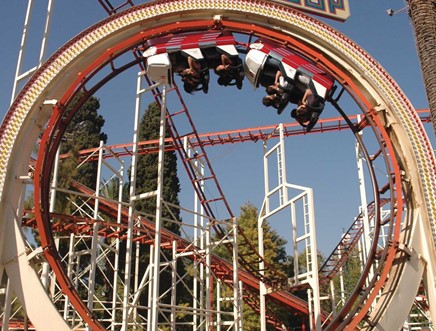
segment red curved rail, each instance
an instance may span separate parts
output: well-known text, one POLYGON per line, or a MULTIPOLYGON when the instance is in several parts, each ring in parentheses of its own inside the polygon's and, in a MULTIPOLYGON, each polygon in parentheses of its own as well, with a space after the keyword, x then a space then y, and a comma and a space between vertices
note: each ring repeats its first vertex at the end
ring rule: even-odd
MULTIPOLYGON (((106 58, 115 57, 154 35, 193 29, 206 29, 214 24, 213 20, 173 23, 157 27, 140 35, 125 40, 106 52, 96 61, 83 70, 75 82, 60 100, 51 117, 44 135, 41 140, 41 147, 35 171, 35 187, 39 189, 35 191, 35 200, 43 203, 36 206, 36 217, 41 236, 41 241, 45 254, 57 276, 62 287, 82 316, 93 328, 102 328, 93 318, 89 311, 72 288, 71 283, 65 275, 56 254, 56 250, 51 233, 52 229, 49 224, 50 215, 47 206, 49 192, 50 170, 53 164, 54 154, 60 142, 60 136, 65 129, 64 114, 64 106, 68 104, 83 80, 87 79, 106 63, 106 58)), ((386 132, 383 128, 383 124, 370 107, 370 103, 360 91, 346 73, 312 49, 293 38, 265 28, 245 23, 225 22, 226 28, 243 33, 254 33, 258 35, 268 36, 274 39, 283 41, 293 45, 309 57, 319 61, 335 74, 337 79, 343 84, 348 86, 350 91, 358 98, 366 109, 369 123, 374 128, 378 128, 379 137, 386 143, 386 149, 392 151, 393 147, 386 132)), ((388 251, 385 267, 381 272, 379 280, 374 286, 375 290, 380 289, 387 277, 389 268, 392 264, 397 249, 394 244, 388 251)), ((395 153, 389 153, 393 165, 392 177, 397 178, 401 177, 395 153)), ((401 193, 401 183, 398 179, 393 186, 393 191, 401 193)), ((399 226, 396 226, 394 240, 398 240, 399 226)), ((397 212, 397 218, 401 216, 402 212, 400 203, 397 212)), ((363 314, 370 306, 366 304, 359 314, 363 314)), ((345 317, 339 315, 339 319, 345 317)), ((372 298, 372 292, 369 297, 372 298)))

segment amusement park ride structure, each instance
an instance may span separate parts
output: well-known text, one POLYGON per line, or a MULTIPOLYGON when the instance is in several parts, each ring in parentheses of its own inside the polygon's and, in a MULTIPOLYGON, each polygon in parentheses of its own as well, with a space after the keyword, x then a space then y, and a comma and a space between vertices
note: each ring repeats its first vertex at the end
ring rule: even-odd
MULTIPOLYGON (((116 5, 108 0, 98 0, 109 16, 71 40, 44 63, 46 39, 49 30, 52 1, 48 1, 48 11, 39 62, 35 69, 22 73, 21 63, 26 41, 26 30, 23 36, 10 109, 0 129, 2 156, 1 161, 0 271, 3 303, 2 330, 25 328, 34 327, 39 330, 129 330, 189 329, 194 330, 243 330, 242 302, 259 314, 261 328, 328 330, 380 329, 397 330, 408 325, 412 305, 426 317, 425 325, 436 319, 435 193, 436 175, 433 151, 421 123, 426 113, 416 111, 389 75, 365 52, 347 38, 328 26, 283 3, 257 0, 157 1, 135 6, 132 0, 116 5), (343 116, 335 119, 320 119, 310 134, 346 129, 351 130, 355 137, 362 203, 361 211, 322 266, 318 265, 312 189, 288 183, 286 174, 285 137, 310 133, 294 123, 206 134, 198 134, 177 84, 173 83, 170 62, 164 69, 168 74, 155 77, 142 56, 144 44, 158 37, 196 31, 203 32, 212 29, 254 37, 266 37, 299 54, 330 74, 339 85, 326 100, 343 116), (96 187, 89 188, 73 181, 68 189, 57 185, 59 165, 64 156, 59 152, 66 126, 82 103, 103 85, 129 67, 139 66, 132 144, 97 147, 80 153, 80 162, 98 162, 96 187), (206 146, 260 140, 264 145, 265 197, 258 219, 258 247, 248 240, 231 210, 206 152, 206 146), (162 210, 170 206, 162 199, 163 163, 166 150, 176 150, 194 190, 195 210, 181 209, 192 217, 181 224, 181 234, 177 235, 162 227, 162 210), (290 210, 295 274, 291 277, 285 276, 266 261, 263 243, 263 226, 267 220, 283 210, 290 210), (140 142, 138 132, 141 105, 149 95, 161 107, 159 140, 140 142), (135 193, 138 155, 158 152, 157 188, 140 194, 135 193), (347 294, 344 288, 345 267, 357 249, 360 254, 361 276, 347 294), (339 106, 343 93, 349 94, 361 108, 362 114, 348 117, 339 106), (103 172, 119 179, 116 197, 109 198, 102 194, 103 172), (156 197, 156 212, 153 216, 135 211, 135 201, 156 197), (58 194, 66 195, 75 206, 71 213, 56 212, 55 203, 58 194), (34 227, 40 235, 35 249, 26 242, 22 227, 34 227), (127 201, 122 196, 123 182, 128 172, 124 157, 130 157, 130 189, 127 201), (149 249, 149 262, 145 271, 139 271, 139 251, 145 247, 149 249), (177 301, 180 286, 190 293, 191 302, 186 306, 177 301), (32 187, 35 202, 32 208, 23 207, 28 185, 32 187), (370 131, 378 144, 376 148, 366 145, 362 134, 370 131), (279 317, 277 306, 293 315, 291 323, 279 317), (384 164, 387 176, 378 176, 373 169, 376 163, 384 164), (79 91, 84 94, 73 109, 67 107, 79 91), (229 262, 214 253, 224 248, 232 258, 229 262), (371 202, 367 202, 366 175, 371 181, 371 202), (95 284, 99 278, 105 280, 106 288, 99 292, 95 284), (191 272, 180 273, 178 266, 188 264, 191 272), (13 317, 19 301, 21 319, 13 317), (130 52, 133 58, 128 62, 121 56, 130 52), (19 93, 16 89, 22 80, 27 81, 19 93), (172 137, 164 138, 167 127, 172 137), (81 260, 90 261, 85 269, 81 260), (38 144, 37 155, 31 151, 38 144), (326 287, 328 296, 321 296, 326 287)), ((30 0, 25 26, 32 10, 30 0)))

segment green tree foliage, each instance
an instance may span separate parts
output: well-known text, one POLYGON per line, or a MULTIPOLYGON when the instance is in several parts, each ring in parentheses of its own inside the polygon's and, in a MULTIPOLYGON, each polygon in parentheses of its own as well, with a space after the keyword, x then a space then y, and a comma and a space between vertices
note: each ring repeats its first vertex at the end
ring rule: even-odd
MULTIPOLYGON (((157 186, 158 153, 141 154, 138 159, 137 171, 136 194, 148 192, 156 190, 157 186)), ((164 167, 163 200, 179 206, 179 200, 178 195, 180 191, 180 183, 177 174, 177 157, 175 151, 165 152, 164 167)), ((139 137, 141 141, 155 140, 159 139, 160 117, 160 107, 155 103, 150 104, 141 121, 139 129, 139 137)), ((163 220, 163 226, 175 233, 179 235, 180 210, 177 208, 171 208, 163 207, 162 214, 163 220)), ((149 198, 138 202, 134 207, 139 211, 154 215, 156 208, 156 198, 149 198)), ((170 136, 168 127, 165 134, 166 138, 170 136)))
MULTIPOLYGON (((343 302, 339 301, 343 297, 347 299, 356 286, 362 274, 362 266, 361 261, 359 255, 359 251, 356 246, 350 253, 345 263, 340 270, 333 279, 337 309, 342 308, 343 302), (341 293, 341 288, 343 288, 343 293, 341 293)), ((331 311, 332 304, 330 300, 322 303, 322 308, 327 311, 330 309, 331 311)), ((321 287, 322 294, 329 293, 330 291, 329 284, 325 284, 325 285, 321 287)))
POLYGON ((342 271, 344 275, 344 284, 346 293, 349 294, 355 287, 362 274, 362 266, 361 261, 359 257, 359 253, 357 248, 355 248, 347 259, 347 261, 343 267, 342 271))
MULTIPOLYGON (((87 162, 80 164, 78 158, 80 150, 98 147, 101 140, 106 143, 107 139, 107 135, 101 131, 105 122, 102 116, 97 113, 100 107, 99 100, 95 97, 89 97, 80 107, 67 126, 60 149, 61 154, 67 154, 67 157, 60 160, 59 166, 57 187, 71 190, 70 186, 73 180, 77 181, 91 189, 95 189, 97 180, 97 162, 87 162)), ((60 192, 56 192, 56 200, 55 211, 64 214, 71 215, 76 209, 73 201, 79 199, 72 194, 67 194, 60 192)), ((100 262, 100 267, 97 271, 96 276, 95 292, 97 296, 101 296, 105 288, 105 277, 102 276, 102 265, 104 270, 104 264, 100 262)), ((77 262, 79 266, 76 270, 78 275, 82 273, 87 274, 91 263, 89 254, 83 254, 77 262)), ((75 251, 87 251, 91 242, 82 240, 75 245, 75 251)), ((76 107, 83 94, 79 93, 66 109, 66 113, 70 112, 76 107)), ((60 255, 63 256, 67 255, 69 243, 61 239, 59 249, 60 255)), ((78 286, 79 295, 83 298, 87 298, 88 292, 86 287, 78 286)), ((95 312, 100 318, 103 316, 101 306, 96 306, 95 312)))
MULTIPOLYGON (((287 260, 287 256, 285 246, 287 242, 266 222, 263 226, 264 238, 263 242, 264 248, 264 254, 265 262, 278 270, 281 270, 281 265, 287 260)), ((239 227, 243 229, 245 235, 249 240, 254 248, 258 250, 258 210, 253 204, 247 203, 241 207, 241 213, 238 222, 239 227)), ((239 246, 239 253, 245 256, 250 253, 250 248, 246 246, 239 246)), ((257 263, 257 256, 252 254, 246 258, 248 263, 257 263)), ((243 242, 241 237, 239 242, 243 242)))
POLYGON ((123 183, 121 190, 121 192, 119 192, 120 190, 119 185, 120 187, 120 180, 119 178, 115 176, 109 180, 102 186, 101 191, 101 195, 112 200, 118 201, 120 193, 122 197, 122 201, 128 201, 129 187, 129 183, 127 182, 123 183))
MULTIPOLYGON (((267 222, 263 225, 264 239, 264 253, 265 261, 268 265, 272 266, 275 270, 287 275, 292 272, 292 258, 286 255, 286 242, 267 222)), ((252 203, 247 203, 241 207, 238 222, 239 228, 243 229, 244 235, 255 249, 258 250, 258 210, 252 203)), ((259 314, 251 309, 245 302, 243 305, 243 326, 244 330, 260 330, 260 323, 259 314)), ((244 257, 245 261, 254 265, 258 265, 258 256, 251 253, 252 249, 244 245, 239 245, 238 250, 240 255, 244 257)), ((231 260, 230 252, 223 247, 219 247, 216 251, 218 255, 226 259, 231 260)), ((274 312, 286 322, 289 318, 288 313, 277 307, 273 307, 274 312)), ((224 295, 232 296, 232 289, 228 289, 224 295)), ((238 239, 238 243, 245 242, 240 233, 238 239)))
MULTIPOLYGON (((155 191, 157 187, 158 163, 158 152, 139 155, 137 164, 136 195, 143 193, 155 191)), ((163 200, 174 205, 179 205, 180 182, 177 173, 177 157, 175 151, 165 152, 163 171, 163 200)), ((139 137, 140 141, 159 140, 160 122, 160 108, 156 103, 152 103, 148 107, 141 120, 139 127, 139 137)), ((162 208, 162 220, 163 227, 180 236, 180 225, 181 221, 180 212, 178 208, 164 206, 162 208)), ((153 221, 156 211, 156 199, 154 198, 139 200, 135 205, 135 209, 143 214, 152 216, 153 221)), ((139 274, 142 275, 145 271, 149 262, 149 246, 141 244, 139 256, 140 261, 139 274)), ((186 305, 193 300, 181 282, 177 289, 177 305, 186 305)), ((164 288, 172 283, 170 271, 168 268, 161 275, 160 284, 161 294, 168 289, 164 288)), ((182 275, 186 273, 186 267, 182 260, 178 260, 177 265, 177 274, 182 275)), ((145 290, 140 299, 141 304, 145 306, 148 304, 146 291, 145 290)), ((167 294, 162 298, 162 302, 170 303, 170 298, 171 292, 167 291, 167 294)), ((186 277, 183 282, 190 285, 192 280, 186 277)), ((164 136, 169 137, 171 132, 167 129, 164 136)), ((177 316, 179 321, 186 320, 186 317, 177 316)), ((168 260, 172 259, 170 251, 166 255, 168 260)), ((183 326, 178 326, 178 330, 183 330, 183 326)))
MULTIPOLYGON (((73 151, 71 150, 67 152, 67 157, 59 162, 58 174, 57 179, 57 187, 64 189, 70 189, 71 182, 76 179, 78 174, 78 151, 73 151)), ((75 197, 69 195, 62 192, 56 192, 55 211, 66 214, 71 214, 75 208, 71 200, 75 200, 75 197)))
MULTIPOLYGON (((62 145, 61 149, 61 153, 69 153, 71 157, 77 160, 78 152, 81 150, 100 146, 99 145, 100 141, 107 142, 107 135, 102 131, 105 121, 103 117, 97 113, 101 105, 97 97, 91 97, 81 106, 68 125, 65 135, 65 141, 62 145)), ((86 162, 79 167, 73 174, 73 179, 90 188, 95 188, 97 177, 97 162, 86 162)), ((71 104, 70 108, 74 107, 78 99, 83 95, 79 94, 71 104)))
MULTIPOLYGON (((97 162, 86 162, 80 165, 78 158, 80 150, 98 147, 101 139, 105 144, 107 140, 107 135, 101 130, 105 122, 102 116, 98 114, 100 105, 99 100, 95 97, 90 97, 79 109, 68 124, 63 141, 60 147, 61 154, 65 154, 68 156, 60 160, 59 165, 57 187, 65 189, 70 189, 71 182, 75 180, 92 189, 95 189, 97 178, 97 162)), ((55 210, 61 213, 70 214, 75 208, 72 202, 73 196, 58 192, 56 201, 55 210)), ((78 101, 82 96, 81 92, 69 106, 66 111, 68 113, 76 106, 78 101)))

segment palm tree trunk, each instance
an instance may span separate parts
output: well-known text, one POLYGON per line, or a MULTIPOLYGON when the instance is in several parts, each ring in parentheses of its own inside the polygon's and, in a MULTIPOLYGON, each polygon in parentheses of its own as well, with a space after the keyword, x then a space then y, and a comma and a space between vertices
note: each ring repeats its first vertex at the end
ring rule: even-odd
POLYGON ((409 6, 409 13, 414 28, 418 54, 421 66, 430 111, 434 134, 436 135, 436 0, 408 0, 409 6))

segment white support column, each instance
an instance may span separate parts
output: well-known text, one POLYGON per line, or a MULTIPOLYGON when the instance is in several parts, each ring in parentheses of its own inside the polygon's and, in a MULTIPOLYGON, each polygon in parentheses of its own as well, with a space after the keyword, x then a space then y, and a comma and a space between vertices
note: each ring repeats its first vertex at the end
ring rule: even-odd
POLYGON ((206 316, 205 321, 205 330, 209 331, 212 327, 212 325, 211 300, 211 289, 212 283, 211 285, 212 274, 210 269, 211 261, 211 225, 209 222, 206 232, 205 253, 206 257, 205 276, 205 312, 206 316))
POLYGON ((334 318, 337 314, 337 303, 335 289, 335 285, 333 280, 330 280, 329 283, 330 286, 329 287, 330 292, 331 304, 332 315, 334 318))
MULTIPOLYGON (((72 232, 72 234, 70 234, 69 248, 68 257, 67 276, 70 278, 74 285, 76 283, 72 277, 73 272, 72 267, 73 269, 74 255, 74 240, 75 236, 72 232)), ((70 307, 69 303, 69 298, 65 297, 64 307, 64 311, 63 316, 65 320, 67 320, 69 316, 69 311, 70 307)))
MULTIPOLYGON (((346 299, 345 291, 345 287, 344 276, 343 268, 341 265, 341 267, 339 270, 340 288, 341 294, 340 292, 341 302, 341 308, 344 304, 346 299)), ((339 254, 338 259, 340 259, 342 258, 339 250, 339 254)))
POLYGON ((236 218, 232 218, 233 232, 233 298, 234 330, 237 331, 243 331, 239 328, 240 324, 240 320, 242 319, 242 306, 239 306, 239 288, 238 263, 239 259, 238 254, 238 227, 236 218))
MULTIPOLYGON (((193 292, 194 294, 192 299, 193 309, 193 331, 198 329, 199 318, 198 320, 200 309, 199 311, 199 306, 198 301, 202 300, 201 293, 199 293, 199 289, 201 288, 201 283, 199 288, 199 283, 200 279, 199 274, 198 267, 202 265, 202 263, 201 263, 197 266, 194 265, 193 274, 193 292)), ((197 241, 198 236, 197 233, 197 227, 195 222, 194 224, 194 239, 196 243, 197 241)))
MULTIPOLYGON (((115 253, 114 264, 113 287, 112 299, 111 316, 111 323, 110 330, 113 331, 115 330, 117 304, 118 288, 118 278, 120 266, 119 263, 119 258, 120 240, 118 236, 115 240, 115 253)), ((118 189, 118 197, 117 218, 117 224, 121 224, 122 218, 122 211, 123 191, 124 165, 124 161, 121 161, 121 165, 120 169, 118 173, 119 182, 118 189)))
MULTIPOLYGON (((263 146, 264 157, 263 161, 264 167, 264 185, 265 197, 263 205, 261 210, 259 214, 258 223, 258 248, 259 254, 262 258, 264 257, 263 234, 263 224, 266 218, 265 215, 268 215, 270 212, 270 207, 269 190, 270 192, 269 183, 269 176, 268 153, 267 141, 264 141, 263 146)), ((266 297, 267 291, 264 282, 260 280, 259 285, 260 313, 260 317, 261 331, 266 331, 266 297)), ((259 267, 260 273, 263 277, 265 267, 263 258, 259 263, 259 267)))
MULTIPOLYGON (((153 299, 152 287, 153 283, 150 279, 148 291, 148 308, 149 306, 147 313, 147 331, 152 331, 152 327, 151 323, 152 317, 152 308, 151 310, 153 299)), ((150 253, 150 260, 149 262, 151 270, 154 263, 154 246, 150 244, 150 250, 149 255, 150 253)))
POLYGON ((219 279, 216 283, 216 327, 215 326, 216 331, 221 331, 222 318, 221 315, 221 304, 223 300, 221 290, 221 282, 219 279))
MULTIPOLYGON (((207 277, 206 273, 207 271, 207 267, 203 264, 205 263, 200 263, 199 273, 200 275, 199 280, 200 284, 198 297, 199 297, 200 308, 199 313, 200 318, 199 318, 198 322, 201 326, 200 330, 202 331, 206 329, 205 327, 206 323, 205 311, 204 310, 206 306, 205 302, 206 298, 205 292, 206 290, 206 284, 205 284, 207 277)), ((206 240, 207 240, 205 236, 204 235, 201 242, 202 246, 202 252, 205 252, 206 246, 206 240)))
MULTIPOLYGON (((132 315, 134 311, 142 293, 145 286, 149 281, 150 283, 150 265, 149 265, 146 270, 142 277, 141 281, 139 285, 138 291, 136 291, 131 302, 131 305, 128 312, 128 316, 132 315)), ((136 327, 136 326, 137 325, 133 326, 136 327)))
MULTIPOLYGON (((100 184, 101 172, 103 156, 103 141, 100 141, 99 150, 98 164, 97 169, 97 177, 96 182, 95 195, 94 212, 93 217, 95 221, 93 225, 93 233, 91 245, 91 261, 97 261, 99 235, 98 237, 99 226, 98 222, 99 218, 99 208, 100 184)), ((88 283, 88 303, 87 305, 91 312, 93 310, 94 303, 95 281, 98 264, 96 263, 91 263, 90 267, 88 283)), ((89 330, 89 327, 86 328, 89 330)))
MULTIPOLYGON (((21 73, 24 55, 25 55, 27 40, 29 28, 30 19, 32 14, 33 6, 33 0, 29 0, 28 3, 23 30, 17 64, 15 76, 14 83, 12 91, 11 100, 11 104, 12 104, 16 96, 18 88, 18 85, 21 80, 21 73)), ((26 74, 26 76, 34 72, 36 68, 31 69, 29 74, 26 74)))
MULTIPOLYGON (((142 78, 145 72, 139 72, 137 79, 137 87, 135 105, 135 111, 133 129, 131 172, 130 177, 129 200, 126 246, 124 287, 123 298, 123 302, 122 323, 121 330, 126 331, 128 328, 129 309, 130 285, 131 279, 132 259, 133 233, 134 223, 135 201, 142 197, 136 197, 137 158, 138 159, 139 128, 141 104, 141 96, 145 93, 161 85, 161 82, 145 88, 141 87, 142 78)), ((153 278, 151 286, 155 286, 156 279, 153 278)), ((165 88, 164 90, 164 101, 165 99, 165 88)), ((149 320, 148 327, 152 321, 149 320)), ((156 227, 156 232, 160 231, 156 227)), ((157 309, 155 306, 151 309, 157 309)), ((160 140, 160 148, 162 148, 160 140)), ((159 202, 160 197, 157 197, 159 202)), ((151 317, 153 320, 153 314, 151 317)))
POLYGON ((170 318, 171 326, 171 330, 176 330, 176 307, 177 301, 176 303, 177 291, 177 241, 173 241, 172 244, 172 249, 173 255, 172 253, 171 270, 172 275, 171 292, 171 314, 170 318))
POLYGON ((166 119, 166 87, 165 83, 162 87, 161 113, 160 120, 159 143, 158 165, 156 199, 155 239, 154 244, 155 248, 153 261, 154 260, 152 276, 153 287, 152 296, 152 321, 151 319, 152 330, 158 330, 159 300, 160 263, 161 250, 160 248, 161 240, 162 216, 162 198, 163 192, 164 166, 166 119))
MULTIPOLYGON (((294 284, 306 283, 310 286, 308 290, 311 330, 320 330, 321 326, 321 317, 317 251, 313 195, 312 189, 305 187, 287 183, 283 125, 280 125, 275 129, 279 131, 280 138, 278 143, 270 148, 267 148, 266 140, 264 144, 264 169, 265 199, 258 220, 258 231, 259 251, 260 257, 264 256, 262 224, 275 214, 288 208, 290 209, 292 240, 293 245, 295 276, 293 279, 294 284), (270 187, 270 183, 268 178, 270 174, 268 159, 274 155, 277 159, 278 182, 276 187, 270 187), (306 268, 305 272, 300 274, 298 263, 298 243, 304 244, 306 259, 306 268), (274 210, 270 210, 272 204, 270 200, 278 196, 273 202, 278 200, 278 206, 274 206, 274 210), (297 205, 302 206, 303 214, 300 218, 297 214, 297 205), (297 227, 303 228, 303 234, 298 237, 297 227), (295 196, 290 197, 288 193, 296 191, 295 196)), ((268 290, 260 280, 260 299, 261 321, 261 331, 266 331, 266 312, 265 296, 268 290)), ((264 264, 262 260, 259 264, 261 274, 263 274, 264 264)), ((276 131, 270 134, 272 136, 276 131)))
POLYGON ((307 203, 309 215, 309 225, 308 232, 310 243, 308 243, 308 247, 310 247, 311 261, 311 273, 309 282, 313 291, 313 300, 314 312, 315 330, 321 330, 321 318, 320 295, 319 283, 318 266, 318 254, 315 228, 316 230, 315 220, 315 216, 313 197, 313 190, 308 188, 307 197, 308 201, 307 203))
POLYGON ((313 302, 312 289, 308 287, 307 292, 308 303, 309 317, 309 327, 311 331, 314 330, 320 330, 314 328, 313 313, 314 315, 313 307, 311 303, 313 302))
POLYGON ((137 79, 137 91, 135 103, 135 111, 133 129, 133 136, 132 143, 133 141, 131 168, 129 194, 128 223, 127 235, 126 242, 125 269, 123 298, 122 329, 124 331, 128 330, 128 313, 130 289, 131 271, 131 260, 133 239, 134 213, 134 198, 136 190, 136 184, 137 162, 138 155, 139 127, 140 116, 141 98, 141 85, 142 73, 139 73, 137 79))
MULTIPOLYGON (((367 264, 372 243, 372 239, 371 238, 373 230, 375 226, 373 218, 371 225, 368 213, 368 204, 366 196, 366 189, 364 173, 363 169, 364 163, 363 164, 364 159, 360 151, 360 144, 356 139, 356 153, 357 167, 359 182, 359 186, 361 201, 361 205, 360 209, 362 216, 363 228, 362 243, 359 247, 361 248, 361 254, 359 254, 361 261, 361 267, 363 270, 363 266, 367 264)), ((374 264, 370 269, 366 282, 373 278, 374 272, 374 264)), ((363 136, 363 132, 362 130, 358 132, 359 136, 363 136)), ((377 299, 373 302, 373 308, 375 306, 377 299)), ((359 114, 356 121, 360 121, 360 116, 359 114)))
POLYGON ((293 253, 294 261, 294 265, 295 285, 299 284, 300 281, 298 276, 299 274, 299 259, 298 244, 297 240, 298 236, 297 231, 297 219, 296 208, 295 204, 291 204, 291 216, 290 214, 291 220, 292 241, 293 253))
POLYGON ((58 177, 59 169, 60 150, 60 146, 59 146, 56 152, 55 161, 53 170, 53 174, 52 183, 51 182, 52 187, 50 190, 50 199, 49 210, 50 212, 54 212, 56 199, 58 177))
MULTIPOLYGON (((193 292, 194 294, 192 299, 193 307, 193 331, 198 330, 198 327, 202 320, 201 316, 203 297, 203 290, 204 288, 202 282, 202 272, 203 262, 196 265, 194 263, 193 276, 193 292)), ((200 205, 196 196, 194 196, 194 212, 195 210, 194 219, 194 242, 195 246, 199 246, 201 251, 204 252, 202 232, 203 223, 202 218, 199 220, 198 210, 200 205), (199 225, 201 222, 201 229, 199 229, 199 225)))
POLYGON ((243 285, 242 281, 239 281, 239 294, 238 301, 239 299, 238 305, 240 309, 241 318, 239 320, 239 330, 242 331, 243 329, 243 294, 244 288, 243 290, 243 285))
MULTIPOLYGON (((33 10, 33 0, 29 0, 28 2, 21 41, 20 46, 17 63, 14 81, 11 97, 11 105, 14 100, 18 92, 19 83, 28 78, 42 65, 46 51, 46 47, 50 29, 52 9, 54 4, 54 0, 48 0, 46 16, 41 43, 40 52, 37 65, 23 73, 22 74, 22 70, 27 43, 28 34, 30 30, 30 23, 33 10)), ((32 53, 36 53, 34 51, 32 48, 32 53)))
MULTIPOLYGON (((371 244, 370 233, 371 231, 368 216, 366 192, 365 181, 363 167, 363 158, 360 152, 360 146, 357 140, 355 146, 356 152, 357 167, 359 182, 359 186, 361 201, 361 210, 363 225, 363 230, 364 230, 362 238, 363 238, 363 252, 362 256, 364 260, 362 261, 362 265, 365 265, 367 260, 371 244)), ((364 132, 359 131, 358 135, 362 136, 364 132)), ((358 116, 358 121, 360 121, 360 116, 358 116)))
MULTIPOLYGON (((199 278, 196 283, 196 285, 199 284, 198 292, 196 291, 198 294, 198 297, 193 299, 196 303, 199 302, 199 314, 194 315, 195 321, 194 325, 200 325, 200 331, 206 329, 205 326, 206 323, 204 310, 206 306, 205 301, 205 282, 207 278, 206 272, 208 270, 204 263, 199 263, 199 278)), ((195 212, 200 214, 202 216, 195 215, 196 229, 200 226, 200 230, 197 234, 197 238, 199 238, 199 243, 202 254, 204 253, 208 244, 206 235, 205 230, 205 220, 203 216, 204 214, 204 208, 197 196, 195 199, 195 212)), ((204 165, 200 161, 196 160, 195 164, 199 170, 200 178, 204 178, 204 165)), ((204 181, 200 181, 200 189, 204 192, 204 181)), ((198 330, 196 327, 194 330, 198 330)))
MULTIPOLYGON (((207 278, 205 274, 206 270, 204 263, 198 263, 193 271, 193 321, 193 330, 198 331, 205 330, 205 309, 206 305, 205 282, 207 278)), ((201 254, 206 254, 205 250, 207 246, 206 241, 204 218, 202 215, 204 214, 204 210, 203 206, 200 202, 196 192, 194 192, 194 245, 200 248, 201 254)), ((194 157, 196 152, 186 136, 183 141, 184 150, 188 157, 189 158, 195 158, 190 161, 195 172, 196 178, 204 178, 205 165, 200 161, 202 160, 194 157)), ((200 191, 204 191, 204 181, 198 181, 199 189, 200 191)))
MULTIPOLYGON (((81 266, 81 255, 77 255, 76 257, 76 261, 75 272, 76 276, 74 280, 74 286, 76 290, 78 290, 79 280, 80 282, 79 277, 81 266)), ((73 325, 76 324, 76 319, 78 316, 75 309, 72 309, 72 315, 70 319, 73 325)), ((72 236, 73 241, 74 243, 75 237, 75 236, 72 236)))
MULTIPOLYGON (((134 293, 138 293, 139 287, 139 271, 140 261, 139 257, 140 253, 140 246, 139 242, 136 242, 135 247, 136 249, 135 254, 135 258, 134 279, 134 293)), ((133 327, 134 330, 137 330, 137 326, 136 324, 138 316, 138 310, 136 306, 137 305, 133 305, 133 310, 132 314, 133 316, 133 320, 135 323, 133 327)))
POLYGON ((278 180, 278 184, 281 188, 281 194, 282 198, 280 202, 283 206, 288 200, 288 191, 286 187, 287 180, 286 163, 285 147, 284 140, 284 128, 283 123, 280 123, 278 127, 279 131, 279 143, 277 151, 277 166, 279 175, 278 180))
POLYGON ((10 284, 10 280, 8 278, 5 291, 5 300, 4 305, 3 320, 2 331, 8 331, 9 329, 9 322, 11 311, 12 290, 12 288, 10 284))
MULTIPOLYGON (((259 288, 260 310, 260 317, 261 331, 266 331, 266 325, 267 327, 266 318, 266 300, 267 290, 265 285, 263 281, 259 281, 259 288)), ((263 225, 265 218, 259 216, 258 223, 258 246, 259 254, 262 258, 259 263, 260 274, 264 277, 264 271, 265 267, 263 257, 264 259, 264 252, 263 239, 264 241, 263 225)))
POLYGON ((42 63, 43 63, 46 51, 46 47, 50 30, 51 20, 52 9, 54 4, 54 0, 48 0, 47 11, 43 34, 41 44, 40 53, 38 61, 38 68, 41 67, 42 63))

